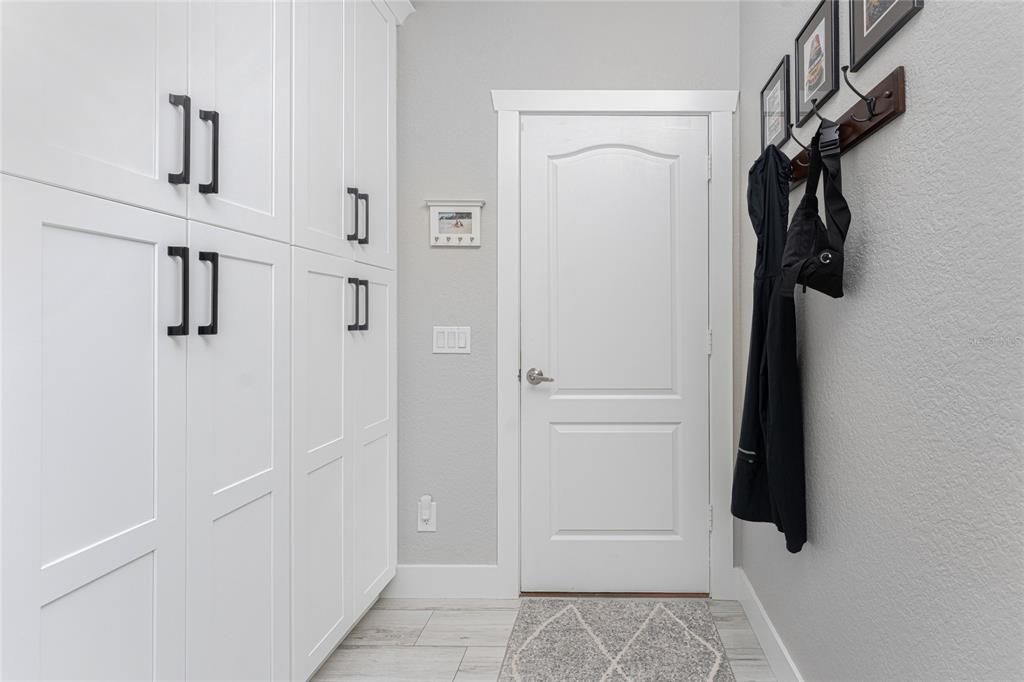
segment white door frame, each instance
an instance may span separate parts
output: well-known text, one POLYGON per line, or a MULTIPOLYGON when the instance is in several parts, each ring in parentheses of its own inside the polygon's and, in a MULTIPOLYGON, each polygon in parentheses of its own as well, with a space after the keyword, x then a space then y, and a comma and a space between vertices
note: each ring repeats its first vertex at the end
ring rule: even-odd
POLYGON ((710 545, 710 592, 714 598, 733 598, 733 527, 729 510, 733 461, 733 280, 734 174, 733 169, 734 119, 738 97, 737 91, 599 90, 493 90, 492 99, 498 119, 497 266, 497 564, 492 574, 494 596, 518 596, 520 589, 520 379, 520 182, 520 115, 546 113, 699 115, 708 116, 711 165, 709 192, 709 322, 714 350, 709 359, 710 449, 710 498, 714 512, 710 545))

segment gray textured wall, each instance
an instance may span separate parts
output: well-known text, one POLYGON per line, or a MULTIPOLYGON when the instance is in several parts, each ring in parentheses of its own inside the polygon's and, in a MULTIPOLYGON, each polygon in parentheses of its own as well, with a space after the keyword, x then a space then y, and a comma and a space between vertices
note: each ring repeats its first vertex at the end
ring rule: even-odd
MULTIPOLYGON (((1024 175, 1021 162, 1024 65, 1024 4, 927 1, 925 8, 854 77, 867 90, 898 64, 906 65, 908 113, 843 158, 844 181, 854 218, 847 246, 847 296, 840 300, 798 292, 806 425, 809 543, 800 555, 787 555, 778 532, 766 525, 738 524, 740 561, 805 678, 814 680, 1019 679, 1024 671, 1022 473, 1024 406, 1024 175)), ((792 52, 793 39, 815 2, 748 2, 741 5, 742 175, 759 153, 758 92, 783 53, 792 52)), ((739 277, 743 342, 737 348, 737 381, 744 377, 754 240, 744 214, 739 277)), ((853 102, 845 86, 824 108, 836 116, 853 102)), ((841 64, 848 58, 846 2, 841 2, 841 64)), ((797 134, 805 142, 811 135, 807 126, 797 134)))
POLYGON ((491 104, 490 89, 738 89, 738 5, 734 2, 686 3, 643 3, 419 2, 416 11, 399 30, 398 135, 399 300, 399 563, 494 563, 496 556, 496 418, 495 375, 496 283, 495 218, 497 119, 491 104), (461 250, 430 249, 427 244, 427 213, 423 203, 427 198, 480 198, 489 202, 483 212, 482 248, 461 250), (432 325, 472 325, 472 355, 431 355, 430 330, 432 325), (416 502, 422 493, 433 494, 438 503, 438 532, 416 533, 416 502))

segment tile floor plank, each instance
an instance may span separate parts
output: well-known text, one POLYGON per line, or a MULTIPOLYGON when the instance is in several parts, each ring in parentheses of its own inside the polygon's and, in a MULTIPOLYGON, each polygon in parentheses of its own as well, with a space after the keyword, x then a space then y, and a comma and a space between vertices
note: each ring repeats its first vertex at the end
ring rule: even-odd
POLYGON ((315 682, 343 682, 355 680, 388 680, 396 682, 452 682, 466 653, 464 647, 366 646, 338 648, 313 678, 315 682))
POLYGON ((433 613, 416 642, 417 646, 479 646, 490 647, 506 645, 510 636, 517 612, 513 610, 476 610, 446 611, 438 610, 433 613))
POLYGON ((366 614, 343 642, 343 646, 366 645, 414 645, 431 616, 432 612, 428 610, 415 610, 387 611, 374 608, 366 614))
POLYGON ((733 648, 725 651, 737 682, 775 682, 775 676, 765 655, 760 648, 742 649, 733 648))
POLYGON ((505 653, 505 647, 468 647, 455 679, 455 682, 496 682, 505 653))
POLYGON ((518 609, 520 602, 519 598, 512 599, 425 599, 403 598, 380 598, 374 608, 384 610, 431 610, 435 611, 452 610, 477 610, 494 609, 499 610, 518 609))

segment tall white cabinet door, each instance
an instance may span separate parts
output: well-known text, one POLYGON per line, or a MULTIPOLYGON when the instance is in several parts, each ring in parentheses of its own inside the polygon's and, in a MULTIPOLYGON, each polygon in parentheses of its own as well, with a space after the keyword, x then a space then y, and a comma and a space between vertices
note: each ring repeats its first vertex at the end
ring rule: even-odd
POLYGON ((355 245, 348 237, 355 229, 356 196, 346 191, 352 171, 351 116, 346 110, 351 83, 352 41, 345 32, 352 21, 353 3, 340 0, 300 0, 294 4, 293 23, 293 238, 294 244, 341 256, 350 256, 355 245))
POLYGON ((192 168, 188 212, 190 218, 283 241, 290 241, 290 110, 291 4, 280 0, 269 1, 197 0, 190 4, 189 33, 189 80, 192 97, 192 168))
POLYGON ((168 335, 168 326, 180 324, 183 262, 167 254, 169 246, 185 246, 185 220, 7 176, 2 181, 2 398, 2 588, 2 678, 7 679, 180 679, 184 676, 185 519, 185 337, 168 335))
POLYGON ((355 506, 353 515, 355 546, 354 558, 355 608, 360 612, 370 604, 395 574, 397 548, 396 497, 396 349, 396 283, 395 272, 362 265, 358 276, 360 280, 360 329, 351 337, 350 372, 359 389, 350 399, 354 422, 355 450, 353 468, 355 506))
POLYGON ((190 221, 189 240, 192 257, 193 332, 188 345, 188 625, 187 670, 189 679, 286 679, 289 674, 289 340, 290 254, 287 245, 190 221))
POLYGON ((359 396, 359 388, 349 376, 356 366, 345 361, 355 329, 357 283, 351 261, 295 247, 293 253, 292 362, 293 434, 292 443, 292 596, 293 632, 292 679, 306 680, 337 646, 354 621, 352 567, 353 545, 346 523, 352 512, 352 453, 353 435, 346 408, 351 396, 359 396))
POLYGON ((354 165, 351 184, 359 189, 359 214, 358 239, 353 257, 362 262, 393 269, 396 263, 396 219, 394 207, 394 152, 396 29, 393 16, 385 5, 371 0, 353 0, 354 10, 351 33, 354 53, 352 98, 354 165))
POLYGON ((183 109, 170 103, 170 94, 187 94, 187 6, 180 2, 0 2, 0 62, 2 66, 2 170, 8 173, 178 215, 185 215, 186 185, 168 183, 168 174, 182 171, 183 109))

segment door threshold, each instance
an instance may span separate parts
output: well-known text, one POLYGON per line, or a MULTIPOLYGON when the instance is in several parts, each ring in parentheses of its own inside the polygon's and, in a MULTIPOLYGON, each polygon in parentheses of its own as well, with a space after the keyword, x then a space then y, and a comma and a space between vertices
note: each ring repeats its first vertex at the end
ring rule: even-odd
POLYGON ((709 598, 709 593, 705 592, 564 592, 554 591, 550 592, 536 591, 525 592, 521 590, 520 597, 538 597, 561 598, 567 597, 586 598, 700 598, 705 599, 709 598))

